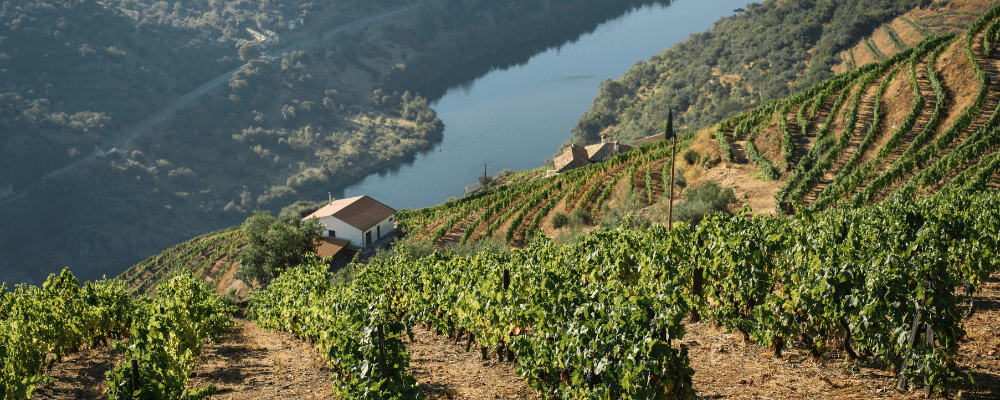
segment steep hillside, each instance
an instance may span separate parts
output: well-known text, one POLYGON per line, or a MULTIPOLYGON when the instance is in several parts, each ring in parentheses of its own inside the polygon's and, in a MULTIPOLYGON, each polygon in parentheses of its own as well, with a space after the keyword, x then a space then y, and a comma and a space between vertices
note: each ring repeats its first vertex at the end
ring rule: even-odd
POLYGON ((585 144, 599 142, 599 135, 609 135, 616 139, 629 141, 653 134, 665 121, 667 110, 673 110, 677 121, 688 129, 698 129, 712 125, 743 111, 805 90, 833 75, 891 55, 931 34, 959 33, 981 13, 990 8, 991 2, 980 0, 957 0, 953 1, 765 1, 733 16, 721 19, 708 31, 692 35, 689 39, 651 57, 648 62, 639 62, 620 78, 603 82, 590 110, 582 116, 574 128, 570 143, 585 144))

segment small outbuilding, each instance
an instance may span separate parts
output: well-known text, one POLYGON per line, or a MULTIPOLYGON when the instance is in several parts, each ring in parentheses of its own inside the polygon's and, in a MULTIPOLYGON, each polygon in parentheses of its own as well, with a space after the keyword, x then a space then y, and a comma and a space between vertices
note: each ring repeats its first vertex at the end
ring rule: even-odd
POLYGON ((324 231, 324 237, 347 240, 350 245, 362 248, 366 248, 394 231, 395 219, 394 221, 395 210, 367 196, 360 196, 333 201, 303 219, 317 218, 324 231))

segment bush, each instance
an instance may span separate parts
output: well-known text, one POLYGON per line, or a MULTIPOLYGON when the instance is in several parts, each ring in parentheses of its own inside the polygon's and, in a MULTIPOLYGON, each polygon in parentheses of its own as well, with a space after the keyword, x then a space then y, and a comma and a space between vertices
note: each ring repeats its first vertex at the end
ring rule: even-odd
POLYGON ((319 204, 311 201, 299 201, 281 209, 278 219, 284 220, 287 219, 301 219, 316 211, 320 208, 319 204))
POLYGON ((675 207, 673 218, 677 221, 689 221, 696 224, 707 214, 718 211, 727 212, 729 205, 735 201, 735 196, 732 188, 722 188, 716 181, 709 181, 699 186, 686 189, 683 194, 684 200, 675 207))
POLYGON ((569 223, 569 219, 567 215, 561 212, 556 212, 553 217, 552 221, 552 225, 554 229, 559 229, 565 226, 569 223))
POLYGON ((683 157, 686 163, 690 165, 695 165, 699 160, 701 156, 700 153, 692 149, 688 149, 684 154, 683 157))
POLYGON ((675 171, 674 178, 674 185, 680 188, 686 187, 686 179, 684 175, 685 171, 683 168, 679 168, 675 171))
POLYGON ((579 226, 590 223, 591 219, 591 215, 589 211, 585 209, 581 208, 576 208, 569 216, 569 221, 570 225, 575 226, 579 226))

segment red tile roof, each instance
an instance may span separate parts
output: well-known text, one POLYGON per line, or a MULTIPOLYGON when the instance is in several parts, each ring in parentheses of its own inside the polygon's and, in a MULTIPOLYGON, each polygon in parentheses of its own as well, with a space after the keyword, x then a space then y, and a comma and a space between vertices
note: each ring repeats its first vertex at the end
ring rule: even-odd
POLYGON ((376 225, 380 222, 393 215, 397 211, 367 196, 356 197, 337 200, 323 207, 306 217, 305 219, 316 217, 321 218, 332 216, 352 226, 364 231, 376 225))

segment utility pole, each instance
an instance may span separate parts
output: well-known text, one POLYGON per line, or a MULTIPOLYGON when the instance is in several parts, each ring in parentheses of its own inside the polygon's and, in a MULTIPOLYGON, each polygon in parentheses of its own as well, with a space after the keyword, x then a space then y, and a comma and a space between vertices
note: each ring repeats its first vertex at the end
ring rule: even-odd
POLYGON ((673 197, 673 188, 676 154, 676 138, 673 131, 672 122, 672 110, 668 110, 668 116, 665 128, 665 135, 664 139, 670 139, 673 141, 672 146, 671 167, 669 188, 668 221, 668 231, 672 230, 672 219, 673 197))

